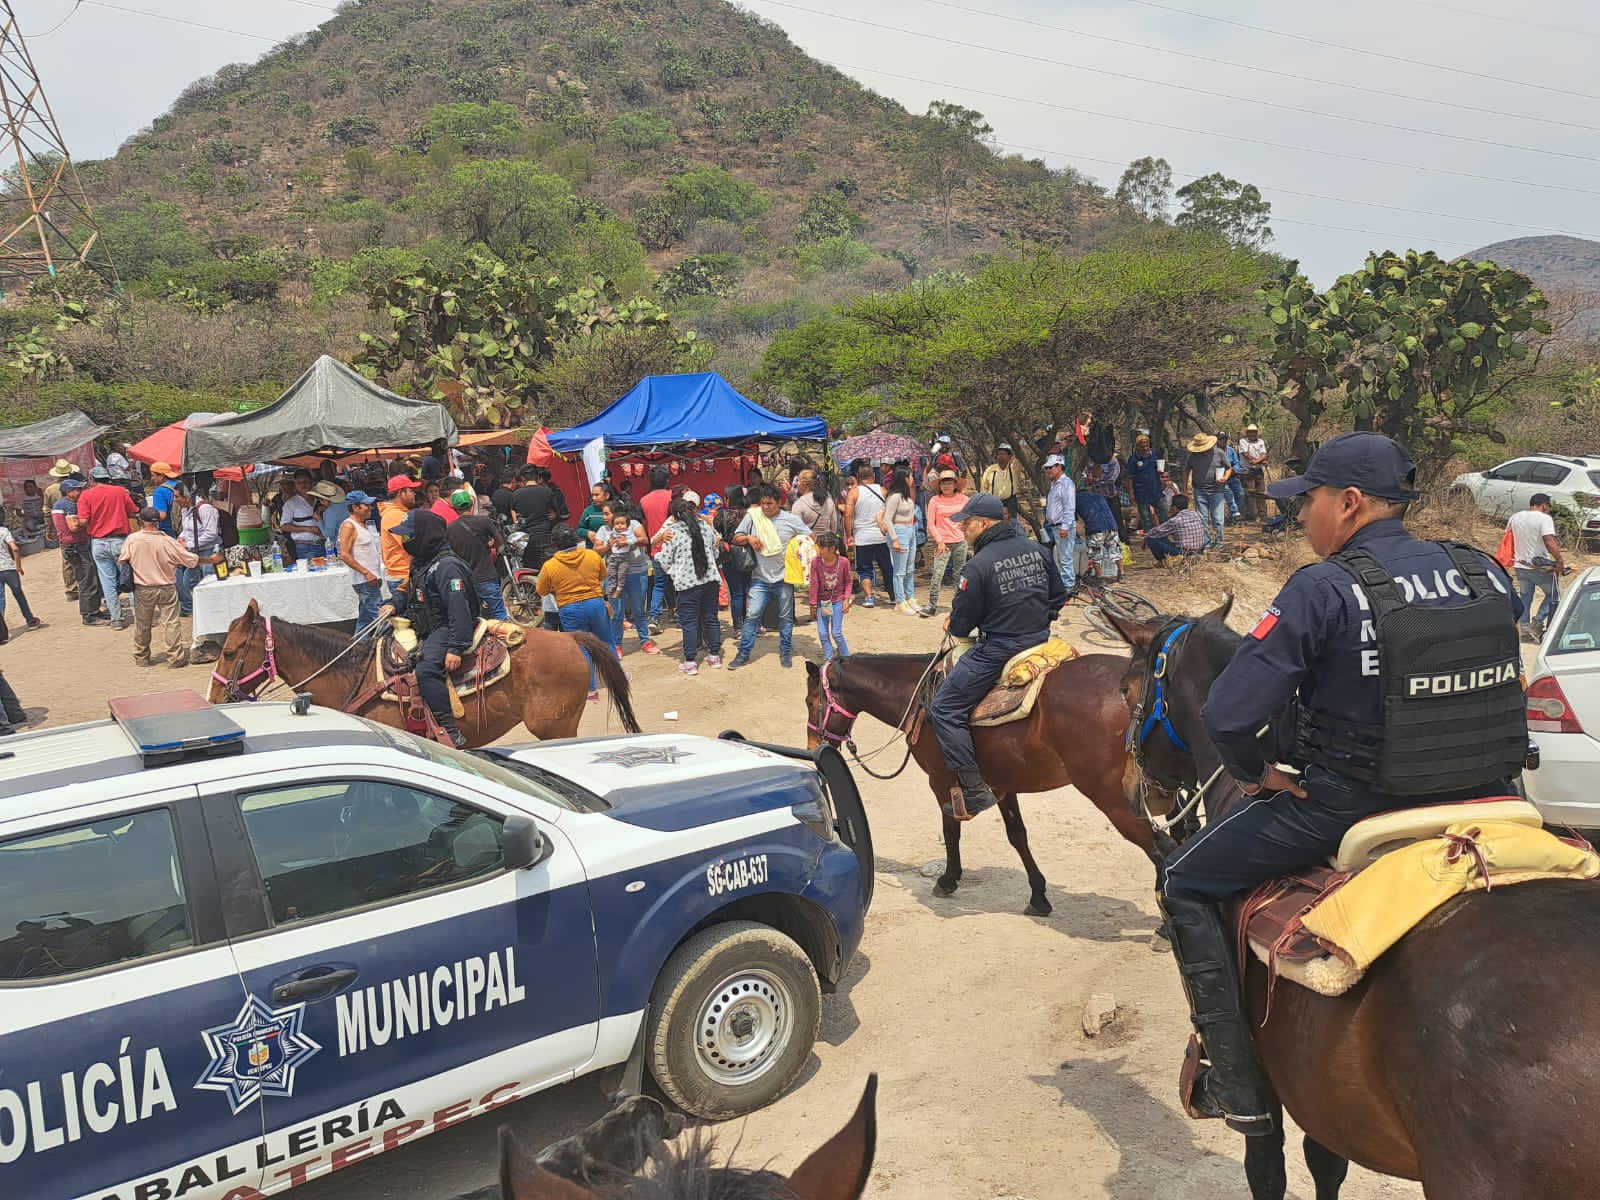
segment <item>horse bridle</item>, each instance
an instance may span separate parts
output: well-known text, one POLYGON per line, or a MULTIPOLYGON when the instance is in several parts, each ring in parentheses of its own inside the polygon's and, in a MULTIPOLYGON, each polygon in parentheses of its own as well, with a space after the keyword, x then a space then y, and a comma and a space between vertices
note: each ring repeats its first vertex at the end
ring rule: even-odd
POLYGON ((1145 744, 1157 729, 1161 729, 1178 752, 1189 755, 1190 747, 1171 722, 1171 707, 1167 692, 1168 672, 1173 658, 1196 623, 1192 620, 1171 624, 1156 635, 1161 645, 1151 658, 1139 700, 1131 709, 1125 744, 1139 770, 1139 800, 1143 815, 1158 835, 1168 835, 1176 828, 1181 839, 1198 830, 1197 811, 1207 793, 1225 771, 1221 762, 1203 784, 1193 775, 1173 779, 1152 768, 1144 755, 1145 744), (1177 796, 1182 803, 1166 817, 1159 817, 1151 812, 1148 801, 1149 784, 1152 780, 1161 789, 1177 796), (1148 712, 1145 707, 1147 694, 1151 698, 1148 712))
POLYGON ((854 723, 860 714, 847 709, 835 698, 829 678, 829 670, 833 664, 833 659, 823 664, 820 673, 820 682, 825 704, 819 724, 807 719, 807 731, 816 734, 829 744, 836 746, 845 745, 854 753, 855 749, 851 736, 854 723), (846 724, 842 732, 833 732, 828 727, 835 713, 845 718, 846 724))
POLYGON ((257 669, 242 677, 244 652, 248 645, 240 650, 232 675, 226 677, 214 669, 211 675, 214 682, 221 684, 227 689, 226 698, 229 703, 255 701, 264 684, 277 675, 277 664, 275 654, 275 642, 271 616, 265 616, 265 651, 263 659, 257 669))

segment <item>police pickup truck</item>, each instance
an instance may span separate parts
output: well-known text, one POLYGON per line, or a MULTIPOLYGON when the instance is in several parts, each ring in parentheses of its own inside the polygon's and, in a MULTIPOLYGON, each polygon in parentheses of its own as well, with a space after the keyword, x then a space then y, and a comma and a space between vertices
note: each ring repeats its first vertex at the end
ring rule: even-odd
POLYGON ((646 1067, 666 1096, 693 1114, 714 1119, 748 1112, 782 1094, 806 1064, 820 1023, 820 992, 837 984, 859 943, 872 888, 872 848, 860 800, 841 759, 743 742, 674 735, 569 740, 464 753, 302 702, 206 708, 194 692, 112 701, 112 719, 9 738, 0 760, 0 1197, 33 1200, 257 1200, 589 1072, 620 1067, 623 1086, 637 1088, 646 1067))

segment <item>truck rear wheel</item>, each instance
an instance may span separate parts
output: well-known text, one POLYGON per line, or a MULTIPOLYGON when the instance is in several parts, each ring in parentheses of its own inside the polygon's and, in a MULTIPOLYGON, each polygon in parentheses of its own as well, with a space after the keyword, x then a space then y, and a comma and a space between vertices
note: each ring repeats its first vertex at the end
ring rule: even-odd
POLYGON ((647 1045, 652 1074, 665 1094, 684 1111, 704 1119, 724 1119, 743 1115, 769 1104, 791 1085, 809 1059, 821 1022, 821 992, 815 969, 799 945, 783 933, 757 922, 735 921, 710 927, 688 939, 667 961, 653 989, 647 1045))

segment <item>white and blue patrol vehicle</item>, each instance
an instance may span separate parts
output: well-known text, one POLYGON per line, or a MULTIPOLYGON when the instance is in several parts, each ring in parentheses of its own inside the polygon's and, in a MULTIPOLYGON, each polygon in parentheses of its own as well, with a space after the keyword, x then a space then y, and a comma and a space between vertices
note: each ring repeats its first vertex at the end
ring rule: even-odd
POLYGON ((819 1027, 821 994, 838 983, 859 943, 873 880, 870 832, 843 760, 733 740, 670 735, 575 740, 461 752, 303 702, 202 708, 193 692, 113 703, 113 719, 17 736, 0 747, 0 1197, 33 1200, 257 1200, 589 1072, 619 1068, 624 1088, 638 1088, 647 1069, 668 1098, 708 1119, 745 1113, 776 1098, 804 1068, 819 1027))

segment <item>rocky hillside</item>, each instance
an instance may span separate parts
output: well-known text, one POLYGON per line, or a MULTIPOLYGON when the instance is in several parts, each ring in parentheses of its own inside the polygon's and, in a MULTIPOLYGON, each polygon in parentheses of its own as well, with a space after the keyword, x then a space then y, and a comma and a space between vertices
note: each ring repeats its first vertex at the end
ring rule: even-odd
POLYGON ((1578 319, 1579 330, 1591 337, 1600 335, 1600 242, 1568 236, 1541 236, 1507 240, 1478 249, 1465 256, 1477 261, 1493 261, 1499 266, 1519 271, 1527 275, 1561 304, 1570 299, 1582 310, 1578 319))

